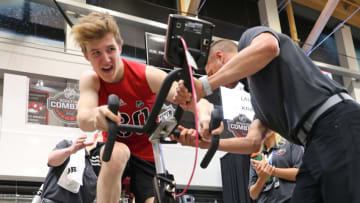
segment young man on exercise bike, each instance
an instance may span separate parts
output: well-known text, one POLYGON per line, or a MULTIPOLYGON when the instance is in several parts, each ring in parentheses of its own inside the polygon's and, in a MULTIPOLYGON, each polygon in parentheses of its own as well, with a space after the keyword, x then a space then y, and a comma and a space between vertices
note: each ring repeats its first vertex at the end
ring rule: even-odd
MULTIPOLYGON (((94 12, 80 19, 80 22, 74 26, 72 32, 76 41, 80 46, 85 57, 91 64, 93 69, 83 73, 80 79, 80 96, 78 104, 78 122, 81 129, 85 131, 92 131, 97 130, 107 131, 107 123, 106 118, 111 119, 119 125, 123 124, 143 125, 148 117, 155 99, 156 95, 159 91, 162 83, 167 74, 161 70, 150 66, 125 59, 120 56, 122 49, 123 41, 120 35, 119 29, 114 19, 108 13, 96 13, 94 12), (108 109, 107 102, 109 94, 116 94, 120 99, 120 107, 117 116, 108 109)), ((152 181, 155 173, 154 160, 152 146, 148 139, 148 135, 134 132, 118 132, 112 155, 109 162, 102 162, 97 188, 97 202, 102 203, 116 203, 119 201, 121 189, 121 180, 124 175, 131 175, 131 189, 137 203, 144 202, 153 202, 153 186, 152 181)), ((167 96, 167 100, 173 103, 183 104, 178 102, 173 97, 175 93, 175 84, 173 84, 167 96)), ((187 94, 188 99, 185 102, 190 100, 190 94, 187 94)), ((103 148, 101 151, 101 158, 103 153, 103 148)), ((106 140, 106 133, 104 137, 106 140)))

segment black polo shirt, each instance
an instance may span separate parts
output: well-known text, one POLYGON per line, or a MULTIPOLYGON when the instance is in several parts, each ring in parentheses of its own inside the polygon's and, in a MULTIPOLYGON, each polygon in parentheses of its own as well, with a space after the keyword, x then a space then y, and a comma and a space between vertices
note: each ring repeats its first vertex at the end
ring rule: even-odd
MULTIPOLYGON (((271 151, 272 156, 271 160, 271 164, 277 168, 299 168, 302 162, 302 158, 304 151, 303 147, 287 142, 280 146, 274 146, 271 151)), ((273 177, 272 181, 264 185, 264 187, 257 200, 258 203, 278 203, 283 202, 291 198, 293 191, 295 187, 296 183, 292 181, 288 181, 277 177, 273 177)), ((249 182, 249 188, 256 183, 258 177, 254 169, 250 163, 249 182)))
POLYGON ((320 70, 302 50, 286 35, 278 33, 267 27, 260 26, 246 30, 239 41, 238 50, 240 51, 250 45, 251 41, 260 34, 266 32, 270 33, 279 40, 280 54, 261 70, 253 75, 249 77, 251 101, 255 112, 255 117, 259 119, 269 128, 277 132, 294 143, 301 144, 295 135, 302 123, 311 112, 328 98, 333 95, 340 92, 346 92, 345 88, 340 85, 323 74, 320 70))
MULTIPOLYGON (((99 159, 100 148, 103 144, 98 142, 97 146, 88 153, 86 151, 85 166, 83 178, 83 184, 80 188, 79 192, 75 194, 60 187, 57 182, 70 159, 68 157, 61 166, 54 167, 50 167, 48 174, 45 179, 44 183, 44 187, 42 195, 42 198, 46 198, 55 201, 59 203, 68 203, 72 202, 81 203, 92 203, 96 196, 96 192, 97 176, 95 170, 98 172, 100 167, 100 163, 95 161, 94 168, 92 165, 93 160, 99 159)), ((64 140, 57 144, 54 150, 67 148, 67 147, 71 146, 72 142, 68 140, 64 140)))

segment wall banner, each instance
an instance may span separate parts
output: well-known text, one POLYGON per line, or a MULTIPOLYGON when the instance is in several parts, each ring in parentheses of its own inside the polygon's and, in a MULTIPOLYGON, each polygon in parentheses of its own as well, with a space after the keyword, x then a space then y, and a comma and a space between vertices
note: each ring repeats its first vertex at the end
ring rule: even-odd
POLYGON ((53 114, 59 120, 64 123, 71 124, 76 124, 77 122, 76 118, 77 114, 77 104, 79 97, 79 93, 77 89, 68 87, 66 88, 65 88, 63 92, 61 92, 57 93, 54 97, 50 97, 47 101, 47 107, 53 114))

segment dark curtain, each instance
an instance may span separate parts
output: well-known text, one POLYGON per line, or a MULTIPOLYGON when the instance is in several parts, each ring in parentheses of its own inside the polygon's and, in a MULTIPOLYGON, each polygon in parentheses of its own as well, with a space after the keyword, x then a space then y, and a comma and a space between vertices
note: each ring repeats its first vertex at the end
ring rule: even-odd
POLYGON ((221 158, 221 167, 223 190, 223 197, 224 203, 255 203, 256 201, 251 200, 248 189, 250 160, 250 156, 248 155, 236 154, 228 153, 221 158))

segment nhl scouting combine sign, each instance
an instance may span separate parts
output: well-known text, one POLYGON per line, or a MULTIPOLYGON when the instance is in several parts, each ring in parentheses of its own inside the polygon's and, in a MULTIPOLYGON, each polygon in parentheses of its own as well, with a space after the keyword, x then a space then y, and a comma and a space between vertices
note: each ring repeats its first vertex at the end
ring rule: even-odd
POLYGON ((245 115, 243 114, 239 114, 239 115, 232 119, 233 120, 228 120, 227 123, 228 130, 236 137, 246 137, 248 130, 249 125, 251 124, 251 120, 245 115))
POLYGON ((242 85, 240 84, 232 89, 221 87, 222 101, 225 121, 224 137, 245 137, 247 134, 249 125, 254 116, 254 112, 250 100, 250 94, 243 90, 242 85))
POLYGON ((54 114, 56 118, 60 120, 61 122, 71 124, 76 124, 77 120, 76 121, 77 111, 77 103, 79 98, 79 94, 78 90, 71 88, 67 87, 63 92, 57 93, 54 97, 50 97, 47 102, 47 108, 54 114))

